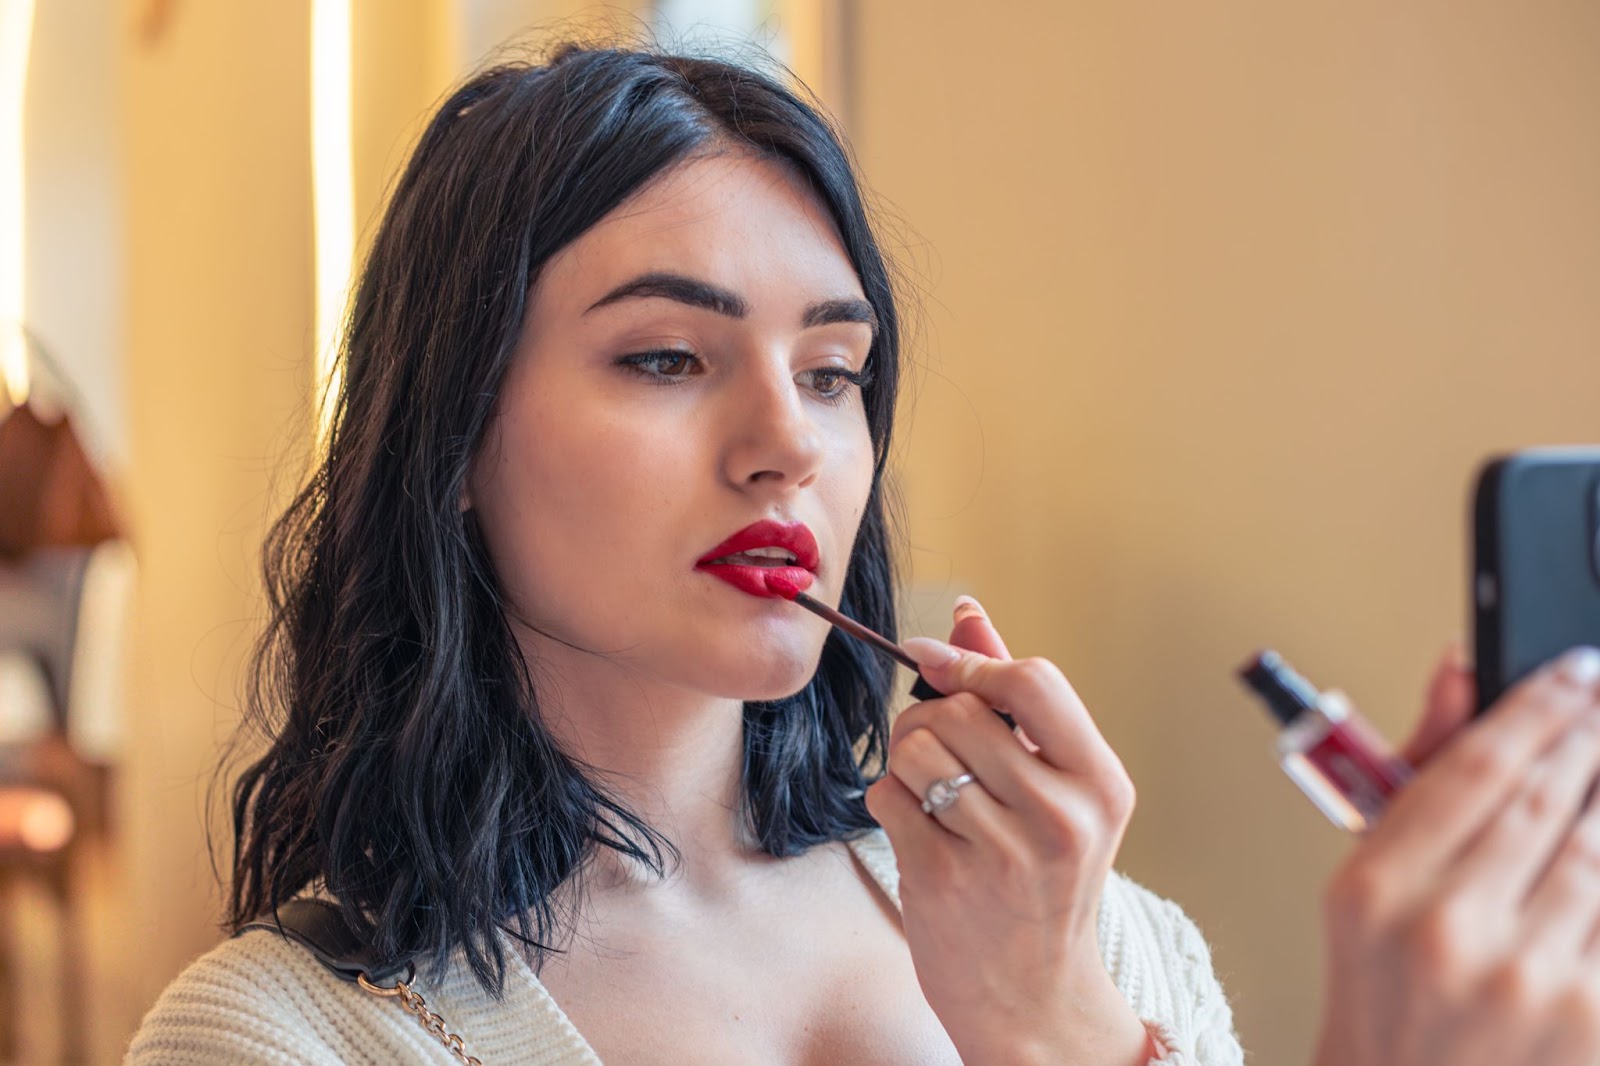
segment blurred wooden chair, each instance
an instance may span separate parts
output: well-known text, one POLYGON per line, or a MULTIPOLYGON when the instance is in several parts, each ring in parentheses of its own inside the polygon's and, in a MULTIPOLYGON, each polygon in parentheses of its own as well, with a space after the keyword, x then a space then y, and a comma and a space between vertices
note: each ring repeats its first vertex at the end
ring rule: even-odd
MULTIPOLYGON (((48 697, 48 726, 36 735, 0 742, 0 1004, 17 1004, 14 917, 18 881, 29 880, 43 887, 59 912, 61 1046, 65 1062, 85 1062, 83 978, 86 960, 83 950, 79 872, 84 849, 108 830, 111 767, 82 755, 71 741, 71 683, 81 603, 91 550, 60 548, 37 551, 20 562, 0 562, 0 651, 19 653, 38 668, 48 697)), ((0 1058, 15 1058, 18 1017, 12 1016, 0 1024, 0 1058)))
POLYGON ((18 1029, 14 932, 15 888, 24 878, 42 886, 54 902, 60 917, 60 1044, 64 1062, 86 1062, 83 939, 79 869, 84 848, 108 830, 111 766, 86 756, 74 745, 71 715, 82 609, 95 546, 120 536, 103 488, 67 418, 44 419, 25 403, 12 409, 0 422, 0 653, 10 653, 37 667, 47 698, 47 723, 35 734, 0 742, 0 1002, 12 1015, 0 1020, 0 1058, 15 1059, 18 1029))

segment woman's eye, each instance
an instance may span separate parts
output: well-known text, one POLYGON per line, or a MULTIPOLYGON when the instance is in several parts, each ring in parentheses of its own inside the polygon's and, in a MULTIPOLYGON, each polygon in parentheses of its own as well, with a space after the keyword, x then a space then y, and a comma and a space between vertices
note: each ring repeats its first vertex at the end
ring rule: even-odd
POLYGON ((807 372, 810 377, 809 387, 825 400, 841 401, 852 388, 863 388, 868 384, 869 374, 862 372, 856 372, 840 368, 823 368, 807 372))
POLYGON ((663 349, 626 356, 618 360, 619 364, 629 366, 644 376, 660 380, 680 379, 688 376, 699 361, 693 353, 679 350, 663 349))

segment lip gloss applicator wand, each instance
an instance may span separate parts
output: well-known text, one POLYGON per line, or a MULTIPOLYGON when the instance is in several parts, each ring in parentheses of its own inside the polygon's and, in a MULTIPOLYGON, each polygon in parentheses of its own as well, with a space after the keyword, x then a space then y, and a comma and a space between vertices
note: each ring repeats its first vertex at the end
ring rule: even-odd
MULTIPOLYGON (((897 645, 874 630, 809 596, 783 574, 771 573, 764 576, 768 590, 781 597, 791 601, 824 619, 837 628, 873 647, 912 671, 917 676, 910 695, 919 700, 938 698, 948 695, 932 687, 920 673, 918 664, 897 645)), ((1015 729, 1015 720, 1005 712, 995 709, 995 713, 1004 721, 1008 728, 1015 729)))

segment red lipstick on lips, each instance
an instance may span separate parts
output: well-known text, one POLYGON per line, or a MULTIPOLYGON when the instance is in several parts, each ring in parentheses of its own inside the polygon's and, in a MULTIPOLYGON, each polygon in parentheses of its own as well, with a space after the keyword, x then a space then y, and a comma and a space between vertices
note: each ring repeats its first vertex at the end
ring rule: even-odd
POLYGON ((757 522, 738 531, 701 558, 694 568, 726 581, 748 594, 764 598, 793 598, 790 589, 803 590, 812 586, 819 557, 815 539, 807 526, 802 523, 783 523, 770 519, 757 522), (780 549, 787 558, 775 558, 771 549, 780 549), (778 590, 768 586, 769 578, 777 584, 778 590), (761 554, 749 554, 762 549, 768 550, 761 554))

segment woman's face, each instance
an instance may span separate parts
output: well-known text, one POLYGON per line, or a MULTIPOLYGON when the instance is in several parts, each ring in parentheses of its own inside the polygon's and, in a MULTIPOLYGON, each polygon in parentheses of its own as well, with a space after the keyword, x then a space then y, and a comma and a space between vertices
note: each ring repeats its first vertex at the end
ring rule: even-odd
MULTIPOLYGON (((815 540, 815 558, 783 537, 756 535, 812 565, 812 596, 837 603, 854 538, 870 492, 874 457, 859 386, 875 328, 859 281, 826 210, 787 168, 734 150, 687 162, 663 174, 550 260, 536 283, 518 352, 499 396, 496 418, 473 465, 467 501, 477 514, 520 637, 536 662, 566 669, 597 655, 635 676, 697 693, 740 699, 775 699, 803 688, 819 661, 826 624, 788 601, 759 595, 762 571, 708 561, 732 534, 763 520, 805 525, 815 540)), ((786 560, 740 557, 758 566, 786 560)))

